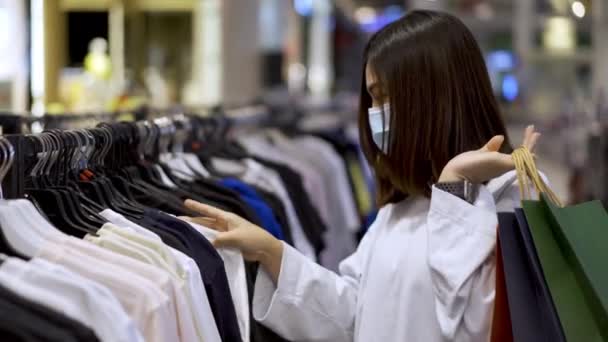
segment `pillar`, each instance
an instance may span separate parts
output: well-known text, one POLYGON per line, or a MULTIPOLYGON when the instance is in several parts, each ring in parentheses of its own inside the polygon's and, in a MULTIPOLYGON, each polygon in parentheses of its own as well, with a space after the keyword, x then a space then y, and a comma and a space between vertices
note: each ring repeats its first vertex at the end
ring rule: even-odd
POLYGON ((260 52, 258 34, 258 0, 199 0, 194 10, 193 19, 193 51, 192 76, 184 96, 184 103, 195 106, 203 106, 207 107, 220 104, 237 105, 249 103, 260 95, 262 90, 259 74, 260 66, 259 58, 260 52))
POLYGON ((608 3, 600 0, 596 0, 592 2, 592 43, 593 48, 592 71, 593 78, 592 83, 593 95, 596 102, 599 100, 600 95, 603 91, 604 102, 608 97, 608 3))
POLYGON ((112 69, 112 89, 117 92, 122 90, 125 85, 125 48, 124 44, 125 40, 125 9, 122 1, 114 1, 111 5, 109 11, 109 50, 112 69))
POLYGON ((222 0, 222 58, 223 66, 222 70, 223 86, 222 102, 226 104, 247 104, 261 95, 263 89, 260 75, 261 65, 261 55, 258 20, 259 0, 222 0))
POLYGON ((308 64, 308 86, 313 102, 320 103, 327 101, 330 97, 333 84, 333 77, 334 73, 333 66, 333 30, 331 26, 333 4, 328 0, 313 0, 313 7, 309 37, 308 64))

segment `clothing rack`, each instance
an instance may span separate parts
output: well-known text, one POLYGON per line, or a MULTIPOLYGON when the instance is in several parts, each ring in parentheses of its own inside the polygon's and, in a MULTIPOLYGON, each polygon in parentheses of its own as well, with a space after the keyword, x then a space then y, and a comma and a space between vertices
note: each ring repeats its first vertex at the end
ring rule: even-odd
MULTIPOLYGON (((141 341, 139 334, 156 341, 207 341, 280 342, 284 340, 251 318, 251 301, 258 265, 244 264, 242 256, 213 248, 214 231, 187 221, 182 217, 198 215, 183 203, 190 199, 233 213, 253 223, 310 258, 334 269, 335 263, 353 252, 364 214, 354 195, 354 184, 366 187, 354 140, 322 126, 325 131, 297 131, 299 115, 283 115, 279 110, 256 105, 236 108, 214 108, 204 115, 177 108, 172 110, 145 109, 140 120, 126 122, 114 114, 86 115, 85 129, 79 115, 53 116, 54 123, 38 134, 11 134, 0 136, 0 179, 4 192, 0 215, 0 253, 8 255, 3 264, 49 278, 61 278, 64 285, 50 289, 71 305, 47 305, 60 311, 65 307, 79 308, 68 316, 86 325, 106 341, 141 341), (107 301, 96 294, 82 298, 79 291, 60 291, 71 286, 85 287, 91 285, 107 287, 107 301), (87 310, 97 310, 102 303, 121 313, 124 320, 135 322, 130 325, 112 323, 117 314, 102 316, 90 314, 87 310), (120 339, 113 336, 127 333, 129 326, 135 328, 134 339, 120 339), (44 269, 59 267, 74 273, 71 277, 44 269), (353 168, 359 171, 359 182, 349 182, 353 168), (137 305, 131 306, 133 293, 143 293, 137 305), (139 308, 143 306, 158 308, 143 314, 139 308), (151 316, 159 324, 148 325, 151 316)), ((7 271, 4 280, 17 282, 26 273, 7 271)), ((29 291, 28 298, 45 302, 36 291, 29 291)), ((50 281, 36 282, 38 289, 46 291, 50 281)), ((16 285, 10 290, 19 295, 22 288, 16 285)), ((4 327, 0 329, 18 331, 20 327, 4 327)), ((12 293, 0 293, 8 301, 12 293)))
MULTIPOLYGON (((146 139, 145 148, 146 155, 156 155, 160 152, 166 152, 171 144, 179 145, 183 149, 186 141, 194 139, 222 139, 229 129, 248 125, 259 125, 269 119, 269 108, 262 105, 253 105, 233 108, 224 110, 220 107, 214 108, 209 115, 204 116, 194 113, 184 114, 179 112, 178 108, 170 109, 158 109, 143 107, 132 112, 138 121, 133 124, 138 128, 139 138, 146 139), (167 115, 168 110, 180 114, 167 115), (157 139, 144 136, 145 132, 157 139)), ((4 198, 9 199, 22 198, 24 194, 24 188, 26 173, 33 165, 38 154, 43 152, 43 145, 32 135, 19 134, 4 135, 15 151, 12 166, 2 181, 2 186, 4 198)), ((35 122, 42 122, 48 131, 82 121, 93 120, 109 128, 115 127, 115 120, 127 112, 115 112, 50 115, 39 117, 27 117, 10 114, 0 115, 0 123, 9 123, 11 128, 9 132, 22 131, 16 127, 24 125, 30 125, 35 122)))

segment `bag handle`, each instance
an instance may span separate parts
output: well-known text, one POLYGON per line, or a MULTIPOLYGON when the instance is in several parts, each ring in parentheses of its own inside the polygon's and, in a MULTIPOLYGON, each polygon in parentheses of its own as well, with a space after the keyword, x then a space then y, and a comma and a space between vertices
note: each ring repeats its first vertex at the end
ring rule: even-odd
POLYGON ((528 148, 523 146, 513 151, 512 156, 514 162, 522 200, 527 200, 531 199, 530 187, 530 183, 535 190, 539 197, 542 192, 556 205, 560 207, 564 206, 556 194, 549 188, 540 175, 539 171, 538 171, 534 157, 528 148))

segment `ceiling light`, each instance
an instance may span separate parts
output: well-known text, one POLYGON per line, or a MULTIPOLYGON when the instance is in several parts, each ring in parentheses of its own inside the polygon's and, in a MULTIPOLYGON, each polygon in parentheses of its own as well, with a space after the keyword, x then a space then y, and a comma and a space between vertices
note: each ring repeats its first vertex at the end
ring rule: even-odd
POLYGON ((369 24, 373 22, 376 18, 376 10, 370 7, 369 7, 363 6, 365 7, 360 7, 355 11, 354 16, 358 23, 363 24, 369 24))
POLYGON ((571 9, 574 15, 579 18, 583 18, 584 17, 586 13, 586 9, 584 5, 581 1, 574 1, 571 6, 571 9))

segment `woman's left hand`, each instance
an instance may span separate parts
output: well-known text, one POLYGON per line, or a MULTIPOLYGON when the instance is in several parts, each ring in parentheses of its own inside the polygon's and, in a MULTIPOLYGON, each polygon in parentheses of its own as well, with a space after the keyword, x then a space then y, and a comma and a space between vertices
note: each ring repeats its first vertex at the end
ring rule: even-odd
MULTIPOLYGON (((500 135, 494 137, 484 146, 478 150, 466 152, 459 155, 450 160, 443 170, 438 181, 441 182, 452 182, 466 180, 472 183, 479 184, 497 177, 515 168, 511 155, 498 152, 504 141, 504 136, 500 135)), ((536 132, 533 125, 526 128, 522 146, 526 147, 532 152, 541 134, 536 132)))

